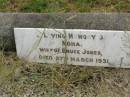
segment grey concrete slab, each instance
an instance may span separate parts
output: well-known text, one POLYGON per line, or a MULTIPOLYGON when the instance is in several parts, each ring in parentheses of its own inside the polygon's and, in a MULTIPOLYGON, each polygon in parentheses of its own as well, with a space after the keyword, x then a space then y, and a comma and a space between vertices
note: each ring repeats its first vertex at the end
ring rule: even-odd
POLYGON ((14 27, 33 28, 57 28, 74 29, 84 29, 103 30, 130 30, 130 14, 128 13, 40 13, 42 14, 36 13, 0 13, 0 49, 11 50, 15 50, 15 46, 13 30, 14 27))

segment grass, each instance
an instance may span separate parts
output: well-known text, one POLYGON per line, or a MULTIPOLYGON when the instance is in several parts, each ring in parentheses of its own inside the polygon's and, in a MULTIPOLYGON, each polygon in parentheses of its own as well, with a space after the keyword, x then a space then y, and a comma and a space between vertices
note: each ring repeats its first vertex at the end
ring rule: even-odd
POLYGON ((15 53, 6 53, 0 52, 0 97, 72 97, 73 94, 74 96, 75 97, 129 97, 130 85, 130 70, 128 69, 121 69, 94 67, 70 66, 72 65, 52 65, 42 64, 28 63, 18 59, 15 53))
POLYGON ((0 0, 0 11, 5 12, 38 12, 42 13, 47 12, 130 12, 130 0, 0 0))

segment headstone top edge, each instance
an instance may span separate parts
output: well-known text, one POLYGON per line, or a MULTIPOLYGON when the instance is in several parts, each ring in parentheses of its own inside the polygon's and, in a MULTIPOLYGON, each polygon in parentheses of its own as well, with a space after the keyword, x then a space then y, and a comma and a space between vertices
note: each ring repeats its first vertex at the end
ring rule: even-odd
POLYGON ((66 28, 68 29, 56 28, 30 28, 18 27, 14 27, 14 30, 23 29, 45 29, 54 30, 52 29, 61 30, 71 30, 84 31, 102 31, 115 32, 130 32, 129 30, 104 30, 90 29, 70 29, 66 28))

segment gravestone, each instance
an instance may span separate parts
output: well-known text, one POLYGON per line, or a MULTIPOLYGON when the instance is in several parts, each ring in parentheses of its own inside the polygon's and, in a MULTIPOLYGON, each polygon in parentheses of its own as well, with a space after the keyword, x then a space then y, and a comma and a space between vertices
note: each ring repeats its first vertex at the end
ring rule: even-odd
POLYGON ((104 30, 95 30, 75 29, 61 29, 41 28, 14 28, 16 45, 17 50, 17 54, 20 58, 31 62, 35 62, 53 64, 63 64, 74 65, 93 66, 114 67, 130 68, 130 31, 124 31, 104 30))

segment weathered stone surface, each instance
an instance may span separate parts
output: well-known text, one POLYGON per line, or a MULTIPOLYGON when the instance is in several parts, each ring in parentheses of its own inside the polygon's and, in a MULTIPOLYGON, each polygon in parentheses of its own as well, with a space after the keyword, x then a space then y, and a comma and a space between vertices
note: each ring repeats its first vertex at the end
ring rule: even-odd
POLYGON ((130 31, 123 31, 103 30, 93 30, 73 29, 58 29, 38 28, 14 28, 16 44, 17 51, 17 55, 21 58, 28 61, 33 62, 45 63, 52 64, 71 64, 75 65, 92 66, 114 67, 130 68, 130 31))
POLYGON ((57 28, 76 29, 86 29, 105 30, 130 30, 130 14, 128 13, 49 13, 45 14, 33 13, 0 13, 0 48, 3 49, 3 48, 7 50, 15 50, 15 44, 14 40, 13 29, 14 27, 35 28, 57 28))

